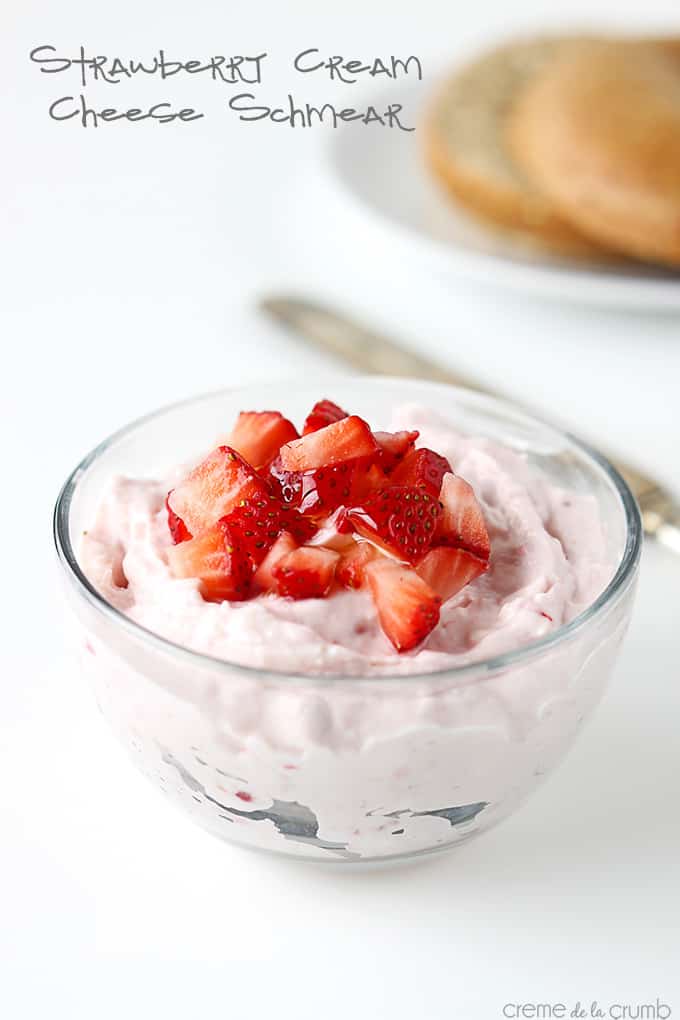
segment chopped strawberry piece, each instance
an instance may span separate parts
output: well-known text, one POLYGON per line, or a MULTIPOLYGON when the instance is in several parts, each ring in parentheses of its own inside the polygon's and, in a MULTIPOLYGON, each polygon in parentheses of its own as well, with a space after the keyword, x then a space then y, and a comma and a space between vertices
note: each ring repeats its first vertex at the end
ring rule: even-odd
POLYGON ((299 506, 301 495, 301 472, 286 471, 282 466, 280 454, 271 463, 269 467, 269 483, 271 488, 281 499, 284 503, 295 507, 299 506))
POLYGON ((404 457, 414 449, 414 445, 419 436, 419 431, 400 431, 395 433, 385 432, 374 432, 374 436, 380 447, 379 463, 382 469, 387 473, 391 472, 404 457))
POLYGON ((331 401, 324 399, 315 404, 310 413, 305 420, 303 428, 303 436, 315 431, 348 417, 348 413, 331 401))
POLYGON ((396 485, 425 486, 436 499, 439 495, 444 475, 451 472, 451 468, 447 459, 427 448, 419 448, 414 450, 405 457, 392 473, 391 478, 392 483, 396 485))
POLYGON ((349 510, 344 507, 340 509, 336 518, 336 528, 339 533, 345 535, 352 535, 355 529, 353 521, 349 518, 349 510))
POLYGON ((223 519, 229 525, 241 548, 245 549, 256 567, 260 564, 281 532, 286 530, 299 543, 303 543, 312 537, 317 530, 316 525, 310 520, 300 515, 297 511, 286 506, 272 493, 262 493, 253 498, 244 499, 223 519))
POLYGON ((319 598, 328 594, 333 584, 336 567, 340 557, 339 553, 319 546, 315 547, 306 546, 298 548, 287 554, 272 567, 277 594, 295 599, 319 598))
POLYGON ((376 454, 379 448, 366 422, 356 416, 350 416, 308 434, 283 446, 280 451, 281 465, 285 471, 308 471, 363 457, 370 457, 376 454))
POLYGON ((314 514, 331 513, 341 506, 347 506, 357 501, 380 484, 382 473, 375 467, 377 474, 373 476, 374 466, 370 466, 364 457, 301 473, 301 489, 300 512, 314 514))
POLYGON ((398 652, 410 651, 422 642, 438 624, 441 599, 413 569, 398 564, 384 557, 379 557, 365 566, 365 574, 377 611, 381 627, 398 652))
POLYGON ((298 432, 292 423, 277 411, 265 411, 261 412, 240 412, 228 442, 229 446, 235 450, 250 464, 256 468, 262 467, 278 455, 281 446, 297 438, 298 432))
POLYGON ((177 544, 189 540, 192 536, 179 516, 175 514, 170 505, 169 500, 171 493, 168 493, 165 504, 167 513, 168 526, 174 543, 177 544))
POLYGON ((430 549, 416 569, 420 577, 445 601, 453 597, 469 583, 488 569, 488 563, 469 552, 451 547, 440 546, 430 549))
POLYGON ((366 468, 360 459, 353 459, 311 471, 301 472, 300 477, 300 499, 299 508, 302 513, 319 514, 329 514, 338 508, 352 502, 356 476, 366 468))
POLYGON ((390 485, 390 481, 384 470, 375 463, 371 463, 367 471, 358 473, 355 481, 353 495, 353 501, 356 502, 363 499, 371 493, 390 485))
POLYGON ((352 539, 352 545, 345 551, 341 552, 341 558, 336 570, 337 581, 344 587, 350 589, 359 589, 365 582, 365 566, 381 554, 368 542, 357 542, 352 539))
POLYGON ((342 507, 328 516, 315 518, 314 523, 318 526, 318 530, 311 539, 307 540, 306 544, 314 546, 319 545, 341 552, 346 551, 356 543, 351 533, 351 529, 340 530, 339 524, 345 511, 342 507))
POLYGON ((301 513, 318 516, 331 514, 341 506, 350 505, 388 480, 376 465, 372 464, 370 457, 360 457, 307 471, 287 471, 282 467, 279 456, 271 465, 270 472, 273 482, 283 501, 298 508, 301 513))
POLYGON ((266 491, 265 482, 237 452, 225 445, 215 450, 184 479, 168 496, 169 507, 182 521, 192 535, 196 535, 212 526, 242 500, 260 495, 266 491))
POLYGON ((278 537, 258 567, 253 577, 253 585, 255 590, 262 591, 272 591, 276 585, 275 577, 272 572, 275 565, 289 553, 297 548, 297 544, 291 535, 284 531, 278 537))
POLYGON ((390 555, 403 561, 418 562, 430 547, 441 510, 440 504, 426 489, 409 486, 393 486, 376 491, 360 505, 347 510, 346 519, 358 534, 382 548, 390 555))
POLYGON ((176 578, 199 578, 201 594, 208 601, 239 601, 247 598, 250 592, 252 573, 252 562, 246 550, 242 549, 235 540, 228 525, 222 520, 198 536, 168 549, 168 559, 171 571, 176 578))
POLYGON ((471 486, 460 477, 448 473, 443 480, 440 496, 443 510, 437 527, 435 543, 463 549, 487 562, 490 554, 490 545, 488 533, 481 509, 471 486))

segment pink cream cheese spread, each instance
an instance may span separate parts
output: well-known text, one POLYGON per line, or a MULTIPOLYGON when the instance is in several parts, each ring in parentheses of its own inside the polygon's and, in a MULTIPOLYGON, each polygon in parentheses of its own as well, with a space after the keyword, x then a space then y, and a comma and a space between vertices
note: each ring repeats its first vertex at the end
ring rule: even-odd
POLYGON ((164 498, 177 479, 143 480, 119 477, 112 481, 94 522, 82 540, 81 561, 90 580, 113 606, 147 629, 188 648, 234 663, 292 673, 354 676, 429 673, 485 659, 532 642, 574 618, 596 598, 612 574, 595 498, 555 486, 517 453, 496 442, 457 434, 446 422, 423 407, 407 405, 395 410, 390 429, 420 431, 417 445, 432 448, 447 458, 454 472, 472 484, 486 521, 491 545, 489 569, 441 607, 440 623, 416 651, 398 655, 379 626, 373 602, 364 590, 340 590, 326 598, 293 600, 267 593, 245 602, 204 602, 195 578, 173 578, 168 565, 169 534, 164 498))
POLYGON ((197 578, 172 576, 166 495, 195 465, 181 465, 171 477, 113 479, 81 544, 80 565, 104 598, 133 621, 177 644, 213 657, 193 660, 93 614, 81 654, 102 711, 151 782, 202 826, 223 839, 307 859, 353 861, 406 857, 449 847, 492 826, 512 812, 561 759, 604 689, 630 615, 631 595, 554 645, 490 670, 480 665, 460 674, 446 671, 526 646, 572 620, 598 596, 613 575, 612 536, 605 534, 595 496, 562 488, 527 457, 495 441, 460 434, 428 408, 412 405, 397 407, 385 428, 420 431, 417 443, 447 457, 454 472, 473 486, 490 538, 490 567, 442 604, 438 624, 415 649, 398 652, 380 626, 374 603, 364 590, 332 590, 328 597, 292 599, 268 592, 240 602, 204 601, 197 578))

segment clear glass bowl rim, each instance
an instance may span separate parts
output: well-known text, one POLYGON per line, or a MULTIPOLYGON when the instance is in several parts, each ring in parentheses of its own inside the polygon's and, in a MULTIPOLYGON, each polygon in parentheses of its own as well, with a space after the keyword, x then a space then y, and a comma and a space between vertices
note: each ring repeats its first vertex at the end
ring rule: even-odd
POLYGON ((81 476, 120 439, 159 416, 201 401, 244 391, 275 389, 277 383, 251 384, 234 387, 223 387, 164 405, 128 423, 105 438, 84 457, 68 476, 58 495, 53 514, 53 536, 60 564, 80 596, 114 625, 127 631, 132 637, 149 645, 160 652, 182 658, 187 664, 277 682, 305 680, 312 684, 339 682, 405 684, 445 677, 460 679, 484 673, 494 673, 531 660, 551 650, 603 615, 627 590, 634 577, 640 559, 643 535, 641 517, 635 498, 625 480, 607 458, 584 441, 511 403, 465 388, 413 378, 386 376, 344 375, 339 377, 314 380, 317 385, 331 387, 340 379, 370 380, 376 385, 405 384, 447 389, 478 405, 480 409, 496 410, 544 429, 575 447, 579 453, 599 467, 613 485, 620 499, 625 518, 626 540, 620 561, 608 585, 588 607, 570 621, 535 641, 504 653, 439 670, 395 675, 306 674, 253 667, 196 651, 167 639, 132 620, 106 600, 85 575, 80 567, 70 539, 69 521, 71 504, 81 476))

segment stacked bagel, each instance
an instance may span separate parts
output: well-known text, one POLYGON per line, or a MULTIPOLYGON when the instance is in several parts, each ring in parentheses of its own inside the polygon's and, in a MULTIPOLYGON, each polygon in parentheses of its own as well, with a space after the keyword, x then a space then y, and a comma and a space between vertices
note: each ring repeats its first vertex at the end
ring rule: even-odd
POLYGON ((527 236, 550 250, 584 258, 628 257, 680 267, 680 39, 614 39, 574 36, 523 40, 500 47, 459 70, 443 85, 428 111, 424 134, 428 164, 450 193, 471 212, 498 227, 527 236))

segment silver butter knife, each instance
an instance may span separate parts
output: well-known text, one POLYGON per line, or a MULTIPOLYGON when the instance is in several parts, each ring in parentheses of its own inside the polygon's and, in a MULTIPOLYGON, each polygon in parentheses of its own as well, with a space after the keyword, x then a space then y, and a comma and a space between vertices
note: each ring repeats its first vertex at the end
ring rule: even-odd
MULTIPOLYGON (((390 339, 376 333, 336 311, 310 300, 291 296, 268 296, 259 301, 261 309, 307 342, 366 373, 413 377, 461 386, 492 396, 501 396, 469 378, 445 368, 402 347, 390 339)), ((641 471, 613 458, 609 458, 630 486, 640 507, 645 532, 680 555, 680 503, 664 487, 641 471)))

